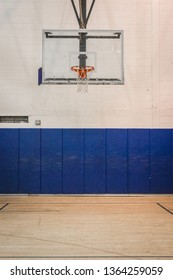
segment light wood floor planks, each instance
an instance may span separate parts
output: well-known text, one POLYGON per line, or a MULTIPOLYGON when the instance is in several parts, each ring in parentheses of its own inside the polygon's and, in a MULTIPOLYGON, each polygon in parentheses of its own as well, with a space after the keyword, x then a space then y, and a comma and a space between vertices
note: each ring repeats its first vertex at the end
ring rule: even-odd
POLYGON ((0 259, 102 259, 173 259, 173 196, 0 196, 0 259))

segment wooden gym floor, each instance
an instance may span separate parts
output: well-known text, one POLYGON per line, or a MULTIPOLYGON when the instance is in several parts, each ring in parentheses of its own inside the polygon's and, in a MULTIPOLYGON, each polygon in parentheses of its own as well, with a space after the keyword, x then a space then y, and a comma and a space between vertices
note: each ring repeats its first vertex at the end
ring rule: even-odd
POLYGON ((0 196, 0 259, 173 259, 173 196, 157 196, 0 196))

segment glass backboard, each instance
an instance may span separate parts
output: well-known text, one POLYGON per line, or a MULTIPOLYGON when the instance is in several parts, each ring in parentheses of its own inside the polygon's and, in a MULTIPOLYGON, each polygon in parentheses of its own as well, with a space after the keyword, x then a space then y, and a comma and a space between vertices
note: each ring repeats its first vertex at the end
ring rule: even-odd
POLYGON ((77 83, 75 75, 71 68, 74 66, 90 66, 94 67, 88 82, 90 84, 110 84, 115 85, 124 83, 123 58, 123 31, 119 30, 92 30, 83 29, 79 30, 43 30, 43 41, 42 64, 42 84, 75 84, 77 83))

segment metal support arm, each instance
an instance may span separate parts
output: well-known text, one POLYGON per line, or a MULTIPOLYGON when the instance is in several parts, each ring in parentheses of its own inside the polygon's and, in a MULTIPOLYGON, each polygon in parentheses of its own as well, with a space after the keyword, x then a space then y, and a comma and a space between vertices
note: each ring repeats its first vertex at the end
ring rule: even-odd
POLYGON ((94 3, 95 5, 95 0, 93 0, 91 6, 89 10, 88 14, 87 16, 86 7, 86 1, 88 0, 79 0, 79 8, 80 14, 78 14, 74 1, 75 0, 71 0, 72 5, 78 22, 79 23, 79 27, 82 29, 86 29, 87 24, 90 17, 91 13, 93 9, 94 3))

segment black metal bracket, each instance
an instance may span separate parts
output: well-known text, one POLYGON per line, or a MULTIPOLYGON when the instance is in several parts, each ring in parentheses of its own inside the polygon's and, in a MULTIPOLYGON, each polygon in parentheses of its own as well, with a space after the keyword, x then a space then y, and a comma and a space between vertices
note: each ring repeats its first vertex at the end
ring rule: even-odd
POLYGON ((80 19, 76 8, 75 4, 73 0, 71 0, 75 14, 76 14, 77 21, 78 21, 80 27, 80 19))
POLYGON ((72 4, 77 20, 79 24, 79 27, 83 29, 86 29, 87 24, 89 19, 95 3, 95 0, 93 0, 89 10, 88 14, 87 16, 86 9, 86 0, 81 1, 81 8, 80 6, 81 11, 81 15, 78 15, 78 14, 74 1, 75 0, 71 0, 72 4))
POLYGON ((76 35, 52 35, 52 32, 45 32, 45 35, 47 39, 52 39, 56 38, 59 39, 57 38, 67 39, 71 38, 73 39, 77 38, 75 39, 81 39, 81 34, 86 34, 85 35, 85 39, 120 39, 121 35, 121 32, 115 32, 113 36, 99 36, 95 35, 91 36, 92 35, 86 35, 88 33, 83 32, 85 33, 80 33, 80 34, 75 36, 76 35))
POLYGON ((86 19, 86 26, 87 24, 89 19, 92 11, 93 9, 94 3, 95 5, 95 0, 93 0, 89 11, 86 19))

